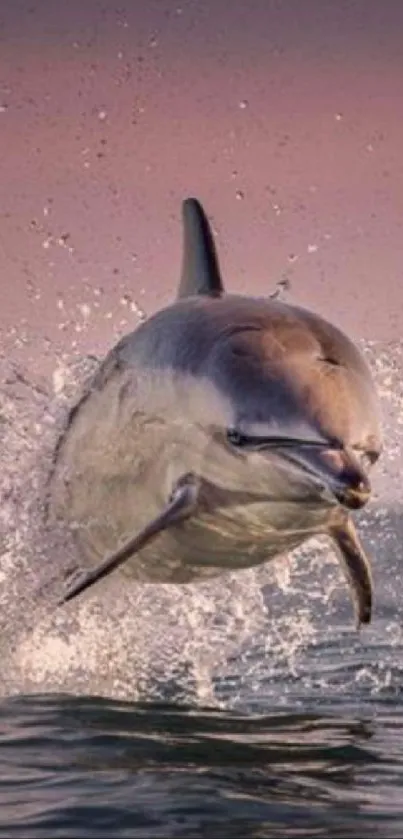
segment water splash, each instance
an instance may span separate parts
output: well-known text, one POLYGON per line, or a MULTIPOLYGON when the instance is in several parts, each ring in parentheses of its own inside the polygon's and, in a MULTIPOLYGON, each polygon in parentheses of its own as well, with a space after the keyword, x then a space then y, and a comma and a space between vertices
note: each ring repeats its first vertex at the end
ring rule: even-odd
MULTIPOLYGON (((62 609, 54 608, 54 594, 59 592, 70 561, 69 548, 62 540, 45 538, 41 522, 45 484, 53 448, 72 403, 97 362, 91 356, 56 366, 51 385, 39 381, 8 358, 0 358, 0 497, 0 584, 1 690, 3 694, 44 691, 99 694, 119 698, 170 698, 214 704, 235 705, 248 697, 250 701, 262 686, 269 696, 281 677, 283 686, 302 679, 310 689, 332 679, 330 673, 312 671, 320 643, 335 644, 339 657, 347 636, 351 644, 352 618, 348 595, 335 558, 324 540, 313 540, 289 557, 256 569, 229 574, 211 582, 180 587, 157 585, 139 586, 115 575, 90 595, 62 609)), ((361 527, 382 570, 377 586, 381 593, 382 608, 389 609, 395 592, 390 556, 398 558, 396 519, 390 518, 390 504, 397 495, 400 478, 400 448, 403 424, 402 400, 399 396, 402 348, 365 347, 381 391, 387 430, 387 451, 377 477, 377 491, 389 504, 382 507, 377 498, 361 516, 361 527)), ((356 666, 354 678, 361 687, 378 684, 368 661, 356 666)), ((365 635, 374 645, 379 626, 365 635)), ((383 675, 383 684, 390 688, 392 677, 383 675)), ((390 619, 382 627, 384 642, 390 619)))

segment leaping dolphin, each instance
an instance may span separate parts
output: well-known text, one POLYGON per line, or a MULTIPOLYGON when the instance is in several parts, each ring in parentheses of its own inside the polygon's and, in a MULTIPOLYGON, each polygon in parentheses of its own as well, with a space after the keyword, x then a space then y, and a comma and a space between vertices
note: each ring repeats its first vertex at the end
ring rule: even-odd
POLYGON ((183 202, 184 239, 181 277, 176 301, 149 318, 112 348, 100 366, 85 394, 73 408, 57 446, 49 489, 49 515, 71 531, 88 572, 69 587, 60 602, 69 601, 117 568, 140 582, 185 583, 260 564, 293 549, 314 535, 327 534, 337 549, 350 589, 358 626, 371 620, 372 588, 370 564, 358 538, 350 511, 364 506, 371 494, 368 472, 381 453, 382 441, 378 400, 369 368, 355 344, 333 324, 305 309, 268 298, 225 293, 212 233, 202 205, 192 197, 183 202))

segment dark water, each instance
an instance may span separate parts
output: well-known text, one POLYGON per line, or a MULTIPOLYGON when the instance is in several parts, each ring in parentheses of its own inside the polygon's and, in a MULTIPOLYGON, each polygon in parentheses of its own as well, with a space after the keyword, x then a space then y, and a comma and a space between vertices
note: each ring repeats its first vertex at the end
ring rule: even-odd
POLYGON ((164 704, 129 704, 96 699, 41 696, 5 701, 1 707, 0 792, 0 835, 10 837, 211 837, 360 837, 370 832, 372 836, 395 837, 403 836, 403 772, 402 711, 398 701, 371 702, 349 709, 337 704, 304 712, 271 709, 270 713, 254 716, 164 704))

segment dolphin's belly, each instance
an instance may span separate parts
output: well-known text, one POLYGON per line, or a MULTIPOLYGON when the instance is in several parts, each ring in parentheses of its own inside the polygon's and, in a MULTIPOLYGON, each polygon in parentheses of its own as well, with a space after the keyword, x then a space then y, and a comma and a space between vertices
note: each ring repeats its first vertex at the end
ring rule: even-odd
MULTIPOLYGON (((295 548, 312 535, 324 531, 329 508, 323 506, 293 503, 277 505, 260 502, 243 507, 202 512, 181 523, 173 525, 125 562, 119 572, 134 580, 145 583, 184 583, 214 577, 228 571, 253 567, 295 548)), ((98 497, 98 510, 102 515, 80 517, 76 508, 74 533, 81 560, 88 566, 96 565, 119 546, 135 535, 148 520, 159 511, 150 498, 148 512, 143 495, 141 509, 115 504, 108 506, 105 498, 98 497)))
POLYGON ((297 547, 311 536, 325 530, 329 508, 301 508, 296 504, 284 505, 284 509, 272 511, 271 505, 258 504, 254 509, 233 510, 231 515, 223 515, 215 510, 215 515, 195 517, 174 527, 169 531, 160 535, 155 541, 121 568, 125 575, 138 578, 139 572, 143 581, 182 583, 213 577, 229 571, 244 569, 262 564, 297 547))

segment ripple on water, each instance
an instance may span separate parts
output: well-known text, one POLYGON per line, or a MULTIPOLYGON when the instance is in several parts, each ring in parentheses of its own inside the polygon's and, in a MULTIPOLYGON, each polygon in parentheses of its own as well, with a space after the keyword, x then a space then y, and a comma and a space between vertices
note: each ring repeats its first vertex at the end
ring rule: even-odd
POLYGON ((402 745, 397 736, 402 724, 401 712, 384 709, 375 715, 363 709, 360 715, 330 705, 325 714, 318 709, 299 713, 272 708, 271 714, 252 715, 158 703, 119 703, 101 699, 40 696, 4 701, 0 710, 1 739, 0 762, 0 829, 8 836, 40 837, 105 836, 127 837, 226 836, 243 837, 359 837, 370 828, 373 836, 399 837, 403 826, 402 781, 402 745))

